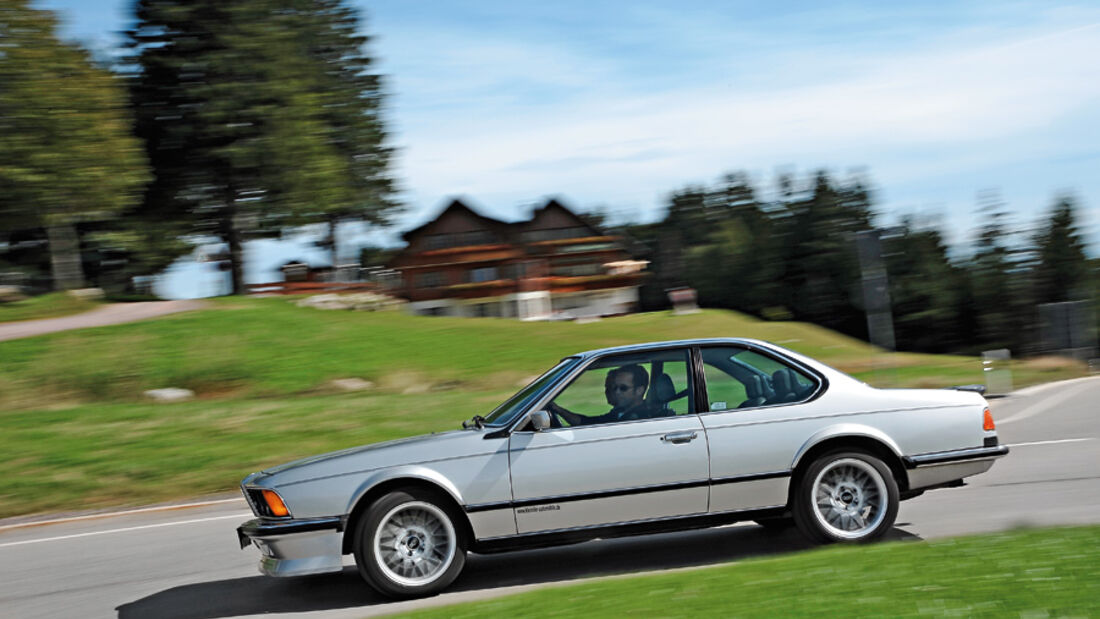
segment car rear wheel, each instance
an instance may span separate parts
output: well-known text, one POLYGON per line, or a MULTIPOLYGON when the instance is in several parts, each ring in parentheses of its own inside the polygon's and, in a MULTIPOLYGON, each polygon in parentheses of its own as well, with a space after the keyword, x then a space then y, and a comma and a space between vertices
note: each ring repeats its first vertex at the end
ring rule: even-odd
POLYGON ((854 543, 871 541, 882 536, 892 527, 897 513, 899 498, 897 485, 888 467, 878 458, 864 452, 833 452, 820 457, 811 464, 802 477, 794 496, 793 511, 795 522, 801 532, 813 541, 820 543, 854 543))
POLYGON ((433 493, 416 488, 390 492, 369 507, 357 530, 355 557, 361 575, 375 589, 387 597, 402 598, 417 597, 435 594, 451 584, 461 571, 465 562, 465 542, 461 528, 445 503, 433 493))

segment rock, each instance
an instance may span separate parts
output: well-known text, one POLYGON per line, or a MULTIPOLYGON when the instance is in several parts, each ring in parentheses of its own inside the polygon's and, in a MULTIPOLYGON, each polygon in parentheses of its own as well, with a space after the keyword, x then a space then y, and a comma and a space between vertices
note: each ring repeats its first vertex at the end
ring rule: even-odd
POLYGON ((349 294, 323 294, 311 296, 297 302, 298 307, 311 307, 316 309, 337 310, 377 311, 399 309, 405 301, 387 295, 369 292, 349 294))
POLYGON ((368 390, 374 388, 374 383, 358 378, 346 378, 342 379, 336 379, 329 382, 334 387, 342 391, 350 392, 368 390))
POLYGON ((0 286, 0 304, 20 301, 26 299, 26 297, 17 286, 0 286))
POLYGON ((98 301, 104 299, 104 291, 99 288, 85 288, 83 289, 76 289, 67 291, 67 294, 72 297, 80 300, 93 301, 98 301))
POLYGON ((164 403, 171 402, 178 402, 192 399, 196 394, 192 391, 187 389, 177 388, 163 388, 159 389, 149 390, 144 392, 144 396, 153 400, 164 403))

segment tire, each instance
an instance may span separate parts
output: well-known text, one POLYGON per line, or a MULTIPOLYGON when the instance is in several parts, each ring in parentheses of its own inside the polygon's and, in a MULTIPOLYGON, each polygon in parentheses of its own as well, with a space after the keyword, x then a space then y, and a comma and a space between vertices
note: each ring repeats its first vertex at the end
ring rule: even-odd
POLYGON ((419 488, 408 488, 387 493, 372 504, 358 523, 354 547, 354 555, 361 577, 378 592, 390 598, 408 598, 434 595, 452 583, 464 567, 466 554, 466 541, 463 527, 448 503, 435 493, 419 488))
POLYGON ((888 467, 879 459, 867 453, 855 451, 840 451, 825 454, 811 464, 799 480, 793 499, 792 510, 796 526, 811 541, 819 543, 854 543, 869 542, 881 537, 892 527, 897 515, 899 496, 897 485, 888 467))

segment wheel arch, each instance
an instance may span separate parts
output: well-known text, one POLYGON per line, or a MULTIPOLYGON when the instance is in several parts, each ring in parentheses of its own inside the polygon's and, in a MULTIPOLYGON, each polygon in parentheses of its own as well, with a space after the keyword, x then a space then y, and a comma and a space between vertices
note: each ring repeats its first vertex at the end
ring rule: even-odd
POLYGON ((384 476, 372 477, 362 484, 350 503, 345 523, 342 544, 342 554, 350 554, 354 550, 355 537, 359 522, 371 504, 390 492, 404 488, 417 488, 430 491, 447 503, 446 507, 453 515, 456 527, 461 528, 466 540, 474 540, 472 526, 463 508, 461 496, 452 484, 437 472, 417 467, 403 470, 390 471, 384 476))
POLYGON ((850 449, 867 452, 883 461, 892 473, 900 492, 906 492, 909 488, 908 475, 901 456, 901 451, 893 440, 884 433, 876 429, 855 424, 846 424, 821 430, 804 443, 795 457, 791 467, 792 473, 789 489, 788 505, 790 505, 793 494, 801 480, 801 476, 817 458, 826 453, 839 450, 850 449))

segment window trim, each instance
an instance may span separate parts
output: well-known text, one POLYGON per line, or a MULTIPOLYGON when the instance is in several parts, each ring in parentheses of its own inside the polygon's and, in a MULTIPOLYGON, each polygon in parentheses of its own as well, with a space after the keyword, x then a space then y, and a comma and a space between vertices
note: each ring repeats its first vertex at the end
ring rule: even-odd
POLYGON ((698 353, 698 362, 695 368, 697 383, 701 385, 697 397, 696 414, 703 415, 728 413, 740 411, 750 411, 806 404, 820 398, 828 388, 828 380, 823 374, 794 359, 768 349, 748 343, 740 342, 736 343, 723 343, 707 344, 693 347, 698 353), (794 402, 783 402, 743 408, 730 408, 710 411, 710 401, 707 392, 704 363, 702 359, 702 352, 703 348, 740 348, 760 355, 781 363, 799 371, 816 380, 816 389, 805 399, 794 402))

